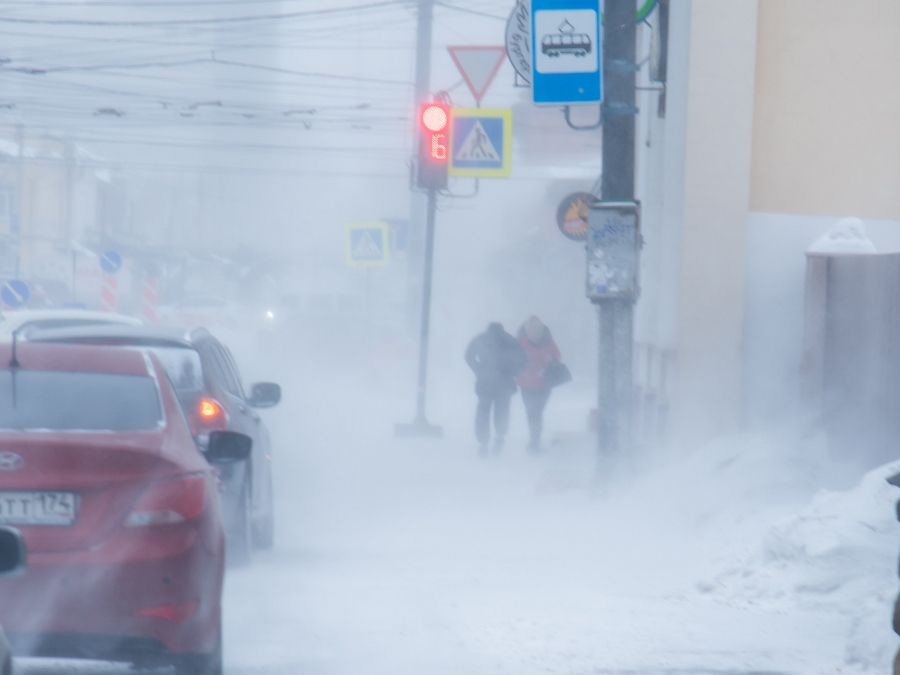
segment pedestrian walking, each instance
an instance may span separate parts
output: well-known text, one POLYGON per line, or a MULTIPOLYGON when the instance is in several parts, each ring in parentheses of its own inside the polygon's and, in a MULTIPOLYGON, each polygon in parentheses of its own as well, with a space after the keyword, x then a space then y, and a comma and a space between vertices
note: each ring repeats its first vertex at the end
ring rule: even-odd
POLYGON ((516 381, 521 390, 523 402, 525 407, 530 439, 527 448, 532 453, 539 453, 543 426, 543 413, 550 396, 553 383, 549 382, 546 376, 548 368, 561 363, 561 354, 547 326, 536 316, 531 316, 520 328, 517 335, 519 342, 527 357, 527 363, 524 370, 517 376, 516 381))
POLYGON ((466 350, 465 359, 476 376, 475 392, 478 398, 475 423, 475 433, 479 446, 478 453, 483 456, 487 454, 490 437, 491 414, 493 414, 494 434, 494 454, 500 453, 509 424, 510 399, 517 389, 515 378, 526 365, 526 356, 518 341, 504 329, 500 323, 491 322, 485 331, 472 339, 466 350))

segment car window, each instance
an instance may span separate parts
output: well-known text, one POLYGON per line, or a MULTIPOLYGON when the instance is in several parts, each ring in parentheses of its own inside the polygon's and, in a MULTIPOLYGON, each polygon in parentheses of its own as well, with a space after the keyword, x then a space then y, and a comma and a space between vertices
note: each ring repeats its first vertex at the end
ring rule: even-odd
POLYGON ((206 376, 208 382, 214 382, 229 393, 233 393, 233 383, 229 382, 229 378, 226 366, 216 342, 209 340, 205 340, 198 345, 198 350, 202 352, 205 356, 204 363, 205 361, 207 369, 206 376))
POLYGON ((225 354, 229 368, 232 374, 232 378, 236 384, 237 390, 242 398, 245 392, 239 370, 233 356, 228 348, 223 346, 223 350, 225 354))
POLYGON ((219 344, 213 343, 212 351, 216 361, 223 375, 223 383, 227 391, 233 395, 242 398, 243 394, 240 388, 240 384, 232 367, 229 361, 229 357, 225 349, 219 344))
POLYGON ((188 347, 155 346, 150 349, 160 360, 170 380, 182 407, 190 408, 205 389, 201 360, 197 351, 188 347))
POLYGON ((146 376, 75 372, 18 370, 1 370, 0 375, 0 429, 120 431, 152 430, 159 427, 163 420, 159 393, 154 378, 146 376))

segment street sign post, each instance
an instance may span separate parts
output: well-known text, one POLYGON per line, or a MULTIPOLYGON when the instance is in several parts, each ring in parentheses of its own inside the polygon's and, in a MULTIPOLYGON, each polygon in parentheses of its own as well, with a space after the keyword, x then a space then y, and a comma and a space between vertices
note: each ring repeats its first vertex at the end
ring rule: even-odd
POLYGON ((452 59, 459 70, 478 104, 496 75, 506 55, 506 49, 501 46, 449 46, 448 50, 452 59))
POLYGON ((601 72, 601 45, 599 0, 531 0, 531 29, 532 69, 531 78, 533 102, 537 105, 564 105, 596 103, 602 99, 601 72))
POLYGON ((510 175, 511 169, 512 139, 512 111, 507 109, 454 108, 451 115, 450 136, 450 160, 448 168, 448 175, 474 177, 506 177, 510 175))
POLYGON ((346 261, 347 265, 352 267, 369 266, 383 266, 389 264, 389 225, 384 222, 375 222, 373 223, 347 223, 345 227, 346 261))

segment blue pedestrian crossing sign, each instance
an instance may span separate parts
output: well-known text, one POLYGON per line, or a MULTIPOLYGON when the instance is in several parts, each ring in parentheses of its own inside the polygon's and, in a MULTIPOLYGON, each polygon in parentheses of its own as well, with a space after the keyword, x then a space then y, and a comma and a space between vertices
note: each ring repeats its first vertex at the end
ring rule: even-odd
POLYGON ((384 222, 376 222, 372 223, 349 223, 345 225, 346 261, 349 266, 380 266, 387 265, 389 261, 389 225, 384 222))
POLYGON ((508 109, 455 108, 451 109, 451 124, 449 137, 450 155, 448 170, 448 175, 474 177, 506 177, 510 175, 512 147, 512 111, 508 109))

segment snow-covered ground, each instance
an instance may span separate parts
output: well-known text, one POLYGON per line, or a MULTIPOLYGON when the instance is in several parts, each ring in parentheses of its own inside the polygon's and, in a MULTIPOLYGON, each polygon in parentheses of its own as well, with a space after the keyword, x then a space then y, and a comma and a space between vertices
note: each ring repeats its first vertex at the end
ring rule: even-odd
MULTIPOLYGON (((526 455, 522 401, 513 400, 512 433, 500 457, 478 459, 470 427, 475 398, 465 377, 454 383, 439 364, 429 400, 429 418, 445 427, 441 440, 400 440, 393 436, 393 424, 411 419, 414 401, 406 370, 360 379, 357 368, 297 358, 281 361, 272 354, 251 368, 250 381, 269 376, 286 386, 282 405, 264 414, 276 441, 277 545, 247 567, 229 570, 225 598, 226 672, 232 675, 280 674, 367 675, 631 674, 635 675, 887 674, 897 641, 890 628, 900 536, 893 505, 900 492, 884 481, 900 464, 882 467, 838 490, 822 487, 847 481, 822 453, 818 438, 732 436, 679 456, 659 450, 644 454, 605 489, 598 489, 594 452, 584 424, 593 392, 577 382, 560 389, 548 408, 548 436, 558 441, 540 458, 526 455)), ((19 675, 65 672, 124 672, 110 665, 65 663, 29 659, 19 661, 19 675)))

